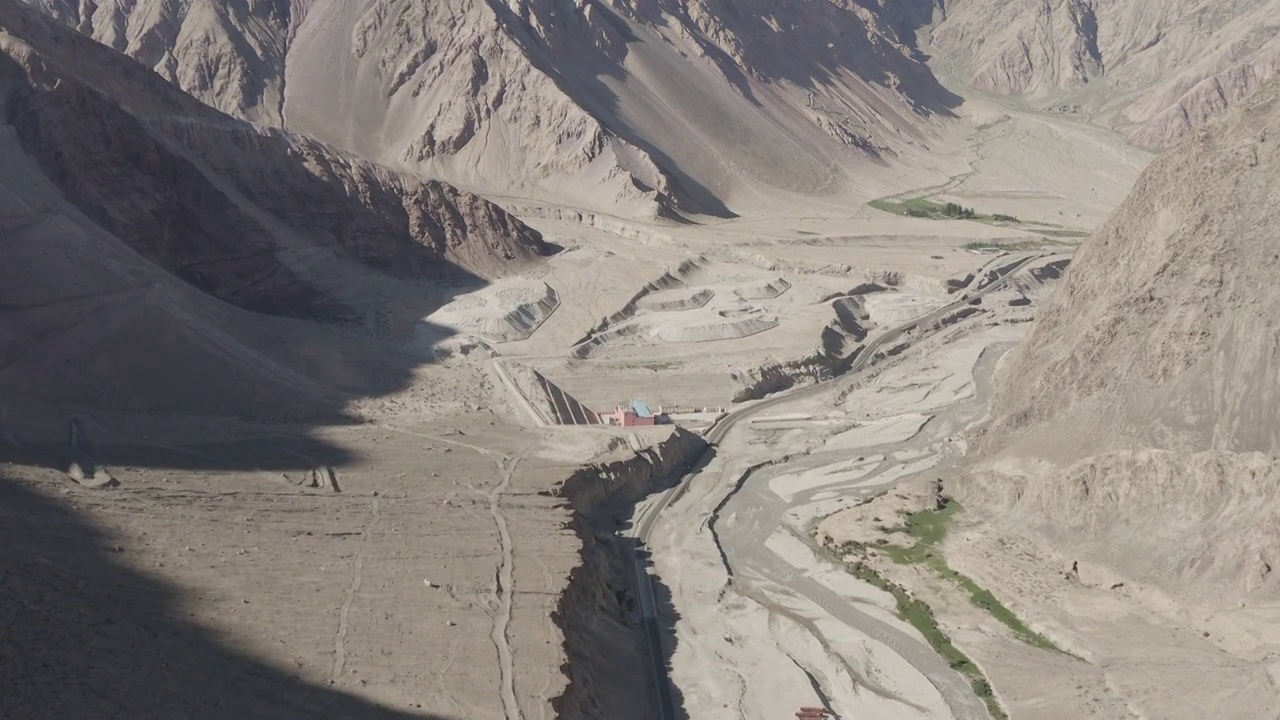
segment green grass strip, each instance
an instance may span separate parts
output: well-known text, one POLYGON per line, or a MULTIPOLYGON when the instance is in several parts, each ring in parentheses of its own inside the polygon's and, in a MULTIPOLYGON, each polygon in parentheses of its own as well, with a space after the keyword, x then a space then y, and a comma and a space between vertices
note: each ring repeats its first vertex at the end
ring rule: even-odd
POLYGON ((1013 216, 999 213, 991 214, 979 213, 970 208, 966 208, 954 203, 945 203, 922 197, 899 200, 884 198, 869 201, 866 205, 881 211, 904 217, 927 218, 937 220, 968 220, 989 224, 997 224, 1002 226, 1015 225, 1045 237, 1045 242, 1027 241, 1023 243, 1002 244, 980 241, 964 246, 969 249, 996 248, 1011 250, 1035 249, 1056 239, 1081 239, 1089 237, 1090 233, 1078 230, 1066 229, 1054 224, 1030 220, 1023 220, 1013 216))
POLYGON ((1035 647, 1069 655, 1047 638, 1031 629, 988 590, 980 586, 972 579, 950 568, 936 548, 945 540, 949 520, 963 509, 955 500, 946 500, 942 508, 911 513, 905 517, 905 524, 900 528, 887 528, 891 532, 900 532, 915 538, 916 542, 909 547, 890 544, 878 545, 873 549, 900 564, 924 564, 940 576, 954 580, 967 592, 974 605, 984 610, 1015 633, 1023 641, 1035 647))
POLYGON ((856 546, 844 546, 840 559, 853 575, 889 593, 894 597, 898 616, 920 632, 929 644, 953 669, 967 677, 974 692, 984 702, 994 720, 1008 720, 1009 716, 996 698, 989 682, 978 666, 952 643, 948 635, 940 628, 930 607, 925 603, 912 597, 905 589, 883 577, 863 561, 845 562, 843 556, 856 550, 856 546))

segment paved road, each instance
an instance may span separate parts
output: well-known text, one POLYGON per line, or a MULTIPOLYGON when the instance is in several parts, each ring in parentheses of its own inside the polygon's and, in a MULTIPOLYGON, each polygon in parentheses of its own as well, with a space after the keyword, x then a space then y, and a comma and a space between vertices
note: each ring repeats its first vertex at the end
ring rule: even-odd
MULTIPOLYGON (((728 413, 714 425, 705 438, 708 446, 692 466, 699 469, 714 448, 739 424, 772 408, 827 392, 833 382, 844 381, 869 366, 883 349, 917 328, 925 327, 1002 287, 1021 270, 1044 255, 1032 255, 1020 261, 1003 258, 983 268, 958 300, 880 334, 867 344, 845 374, 835 378, 759 401, 728 413), (991 269, 1004 266, 1009 270, 987 285, 982 285, 991 269)), ((921 647, 919 642, 883 623, 860 612, 851 604, 817 583, 801 577, 779 563, 766 562, 752 566, 766 576, 788 585, 837 617, 898 651, 930 679, 947 698, 958 717, 987 718, 986 709, 958 674, 948 669, 942 659, 930 650, 923 653, 908 649, 904 642, 915 648, 921 647)), ((696 469, 685 475, 675 487, 665 492, 638 518, 634 566, 642 615, 650 651, 651 671, 661 720, 676 720, 676 709, 662 645, 656 598, 644 555, 654 525, 667 507, 682 496, 701 471, 696 469)))

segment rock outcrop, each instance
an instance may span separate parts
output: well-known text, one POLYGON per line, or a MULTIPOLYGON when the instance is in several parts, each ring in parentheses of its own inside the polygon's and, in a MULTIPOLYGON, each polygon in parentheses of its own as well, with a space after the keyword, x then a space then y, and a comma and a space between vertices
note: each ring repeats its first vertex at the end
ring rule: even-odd
POLYGON ((304 284, 282 256, 301 247, 328 248, 348 260, 406 279, 441 278, 458 268, 483 277, 501 272, 501 264, 514 260, 527 261, 546 251, 539 235, 492 204, 447 185, 392 172, 334 150, 314 140, 237 121, 204 106, 104 48, 70 34, 16 5, 0 6, 0 23, 6 32, 3 47, 6 118, 21 145, 70 202, 104 228, 128 242, 140 254, 211 294, 246 307, 281 314, 306 313, 300 302, 304 284))
POLYGON ((992 424, 982 442, 986 459, 969 494, 975 501, 1005 504, 1037 532, 1074 542, 1141 578, 1167 586, 1178 580, 1178 593, 1251 591, 1280 559, 1274 498, 1280 458, 1280 291, 1275 282, 1280 222, 1280 78, 1232 110, 1229 121, 1200 132, 1156 160, 1103 228, 1079 251, 1062 284, 1044 308, 1031 335, 1002 376, 992 424))
POLYGON ((303 132, 377 162, 450 180, 492 193, 647 216, 681 211, 727 215, 778 191, 829 194, 844 191, 897 155, 919 152, 958 99, 941 88, 911 45, 909 12, 868 2, 606 0, 360 0, 325 4, 307 0, 140 0, 128 3, 27 0, 75 28, 133 57, 212 106, 246 119, 303 132))
POLYGON ((1275 31, 1280 11, 1274 3, 1248 2, 1223 4, 1186 0, 1153 3, 1134 0, 954 0, 945 5, 945 18, 932 33, 933 44, 961 71, 961 79, 986 92, 1025 96, 1037 105, 1061 111, 1081 113, 1125 131, 1133 142, 1153 149, 1168 146, 1251 93, 1280 66, 1280 36, 1275 31))
POLYGON ((1098 43, 1098 24, 1094 6, 1085 0, 1057 0, 1033 3, 1016 0, 971 0, 947 4, 947 18, 934 33, 934 42, 963 59, 970 73, 968 80, 973 87, 986 92, 1005 94, 1037 94, 1076 89, 1101 76, 1105 67, 1098 43))
POLYGON ((304 5, 294 0, 187 0, 180 2, 96 2, 92 0, 26 0, 106 45, 133 58, 171 82, 226 113, 269 124, 280 124, 283 102, 283 69, 291 18, 304 5))

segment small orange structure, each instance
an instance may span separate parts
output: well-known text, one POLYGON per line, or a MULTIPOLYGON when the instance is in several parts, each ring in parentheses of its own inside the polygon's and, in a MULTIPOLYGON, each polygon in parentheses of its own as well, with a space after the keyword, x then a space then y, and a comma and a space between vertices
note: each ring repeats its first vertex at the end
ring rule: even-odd
POLYGON ((811 707, 801 707, 799 712, 796 713, 796 717, 800 720, 827 720, 830 716, 830 712, 823 708, 811 707))

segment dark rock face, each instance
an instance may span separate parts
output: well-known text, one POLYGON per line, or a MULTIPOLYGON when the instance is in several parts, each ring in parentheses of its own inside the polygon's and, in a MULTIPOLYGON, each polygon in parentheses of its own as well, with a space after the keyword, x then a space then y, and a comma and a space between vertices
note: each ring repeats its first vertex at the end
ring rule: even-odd
POLYGON ((84 85, 68 82, 46 89, 27 85, 9 94, 9 118, 22 144, 72 203, 100 226, 129 243, 142 256, 215 297, 252 310, 281 315, 330 315, 323 294, 288 271, 276 256, 270 232, 214 186, 191 161, 178 155, 151 135, 137 119, 84 85))
POLYGON ((322 250, 392 276, 410 280, 446 281, 460 272, 490 278, 547 252, 539 234, 491 203, 445 184, 396 173, 346 155, 313 140, 235 120, 192 100, 157 76, 101 46, 54 25, 22 5, 0 7, 0 23, 26 41, 10 43, 0 55, 0 79, 5 83, 4 116, 24 148, 70 202, 99 226, 128 243, 140 255, 210 295, 247 309, 279 315, 333 318, 345 313, 324 289, 298 271, 290 256, 322 250))

